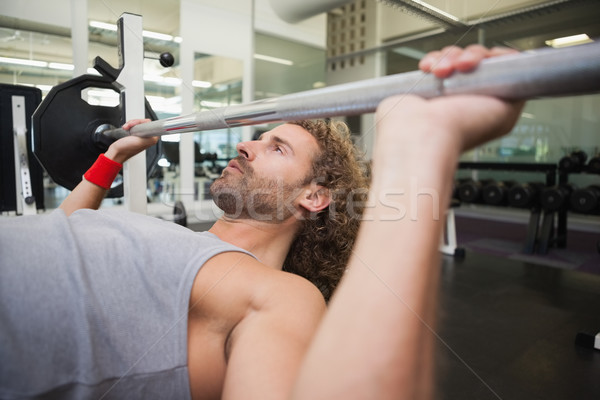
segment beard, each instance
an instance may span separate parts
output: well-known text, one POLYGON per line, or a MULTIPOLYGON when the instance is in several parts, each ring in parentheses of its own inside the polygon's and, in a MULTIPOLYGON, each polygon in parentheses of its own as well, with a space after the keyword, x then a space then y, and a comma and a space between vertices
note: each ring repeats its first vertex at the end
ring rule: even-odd
POLYGON ((294 207, 293 201, 299 195, 306 180, 301 179, 291 184, 285 182, 280 178, 274 178, 258 177, 246 159, 238 156, 236 160, 243 173, 239 174, 224 170, 221 176, 214 181, 210 188, 210 193, 214 202, 224 213, 227 217, 237 219, 251 219, 260 221, 275 222, 286 220, 293 215, 299 215, 299 211, 294 207))

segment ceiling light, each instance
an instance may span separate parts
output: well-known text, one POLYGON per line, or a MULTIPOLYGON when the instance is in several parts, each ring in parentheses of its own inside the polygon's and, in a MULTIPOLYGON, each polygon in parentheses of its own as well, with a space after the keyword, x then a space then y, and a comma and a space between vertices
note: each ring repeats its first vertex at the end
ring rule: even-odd
POLYGON ((143 30, 142 34, 143 34, 144 37, 167 41, 173 41, 174 37, 171 35, 164 34, 150 31, 143 30))
POLYGON ((50 62, 47 67, 53 69, 66 70, 70 71, 74 70, 74 66, 73 64, 69 64, 61 63, 50 62))
POLYGON ((557 48, 575 45, 592 42, 594 41, 586 34, 577 34, 579 35, 567 36, 545 41, 545 44, 552 47, 557 48))
POLYGON ((290 66, 294 64, 291 60, 284 59, 265 55, 257 54, 255 54, 253 58, 257 59, 270 62, 277 63, 290 66))
POLYGON ((194 87, 207 88, 211 87, 212 85, 210 82, 197 80, 193 80, 192 82, 192 86, 194 87))
POLYGON ((0 63, 5 63, 21 65, 28 66, 41 67, 45 67, 49 66, 47 62, 34 60, 24 59, 14 58, 0 57, 0 63))
POLYGON ((89 26, 102 29, 113 31, 117 32, 117 25, 113 24, 106 23, 98 21, 90 21, 89 24, 89 26))
MULTIPOLYGON (((179 37, 174 37, 171 35, 150 31, 144 30, 143 29, 142 34, 145 37, 154 39, 168 41, 172 41, 177 43, 181 43, 182 39, 179 37)), ((117 32, 117 25, 98 21, 90 21, 89 26, 97 28, 117 32)))

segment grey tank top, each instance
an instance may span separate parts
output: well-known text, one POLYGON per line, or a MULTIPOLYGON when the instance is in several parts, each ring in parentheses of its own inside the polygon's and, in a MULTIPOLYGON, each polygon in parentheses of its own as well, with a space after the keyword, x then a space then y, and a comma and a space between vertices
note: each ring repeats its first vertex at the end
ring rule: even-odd
POLYGON ((206 232, 197 233, 170 222, 128 212, 80 210, 67 217, 58 209, 47 215, 0 218, 0 399, 190 399, 190 389, 187 365, 187 320, 189 299, 194 278, 203 264, 214 255, 230 251, 246 252, 206 232))

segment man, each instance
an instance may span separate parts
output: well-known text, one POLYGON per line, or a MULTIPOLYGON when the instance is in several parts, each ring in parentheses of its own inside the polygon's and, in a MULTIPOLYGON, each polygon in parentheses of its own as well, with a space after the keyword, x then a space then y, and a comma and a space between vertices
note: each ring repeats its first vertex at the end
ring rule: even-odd
MULTIPOLYGON (((1 293, 0 326, 0 357, 6 361, 0 369, 0 398, 182 398, 271 399, 426 398, 431 396, 433 309, 439 264, 438 246, 443 224, 443 212, 450 197, 454 171, 460 152, 509 132, 516 120, 521 106, 482 96, 460 96, 427 101, 405 95, 384 100, 377 110, 377 141, 373 157, 373 176, 360 231, 341 282, 327 308, 324 300, 331 286, 324 283, 321 293, 303 277, 281 271, 296 255, 290 251, 307 221, 315 221, 325 210, 334 215, 332 180, 315 174, 313 154, 322 155, 320 141, 301 124, 284 124, 263 135, 259 141, 238 144, 239 157, 230 163, 211 190, 224 215, 207 233, 192 234, 183 228, 151 218, 85 210, 97 208, 107 190, 84 179, 56 212, 43 217, 13 219, 3 222, 0 238, 1 293), (43 230, 43 238, 61 248, 40 250, 42 243, 22 244, 36 230, 43 230), (38 262, 17 265, 26 256, 38 262), (7 255, 15 245, 21 253, 7 255), (7 292, 16 294, 14 299, 6 299, 7 292)), ((507 53, 503 50, 473 46, 464 50, 452 48, 430 54, 421 61, 421 69, 441 77, 474 68, 482 58, 507 53)), ((129 137, 113 143, 104 156, 120 164, 156 140, 129 137)))

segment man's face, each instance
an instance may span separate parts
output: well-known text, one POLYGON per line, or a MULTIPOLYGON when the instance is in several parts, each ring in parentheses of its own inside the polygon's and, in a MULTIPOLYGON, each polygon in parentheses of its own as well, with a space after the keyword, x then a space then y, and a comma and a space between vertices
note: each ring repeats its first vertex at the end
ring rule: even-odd
POLYGON ((283 124, 260 136, 259 140, 239 143, 237 149, 239 155, 231 161, 211 187, 210 191, 216 204, 230 217, 245 218, 274 222, 286 219, 299 210, 298 199, 302 193, 311 170, 313 158, 319 151, 316 139, 301 127, 293 124, 283 124))

